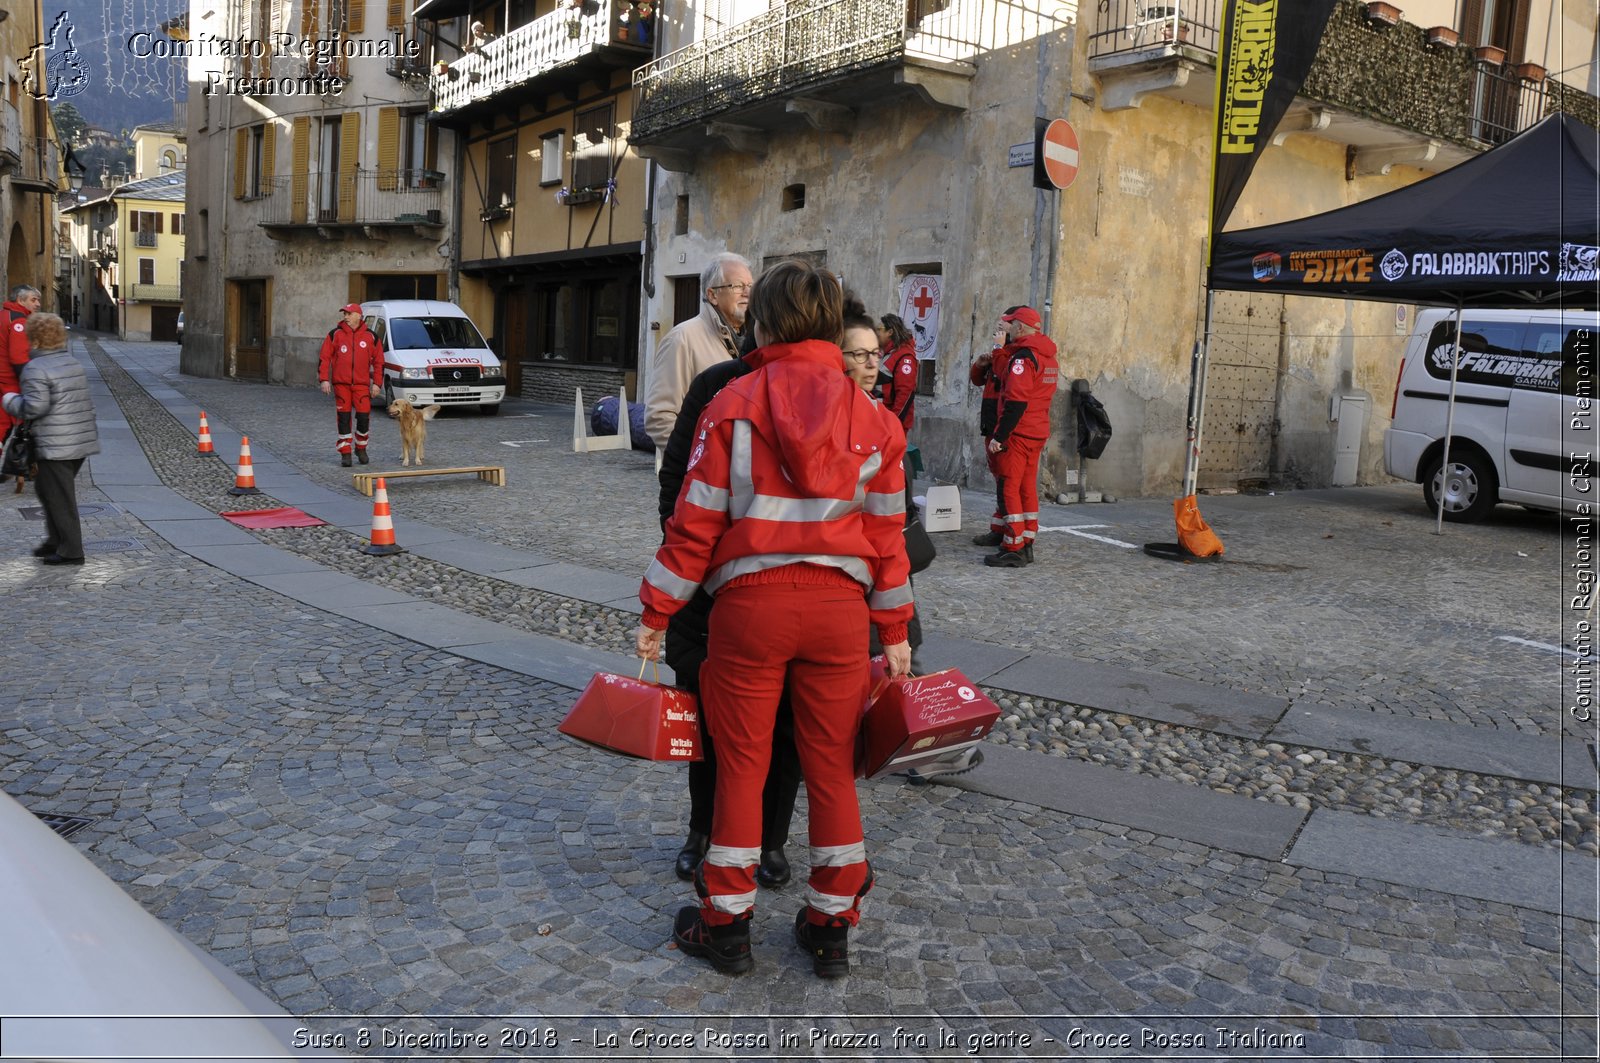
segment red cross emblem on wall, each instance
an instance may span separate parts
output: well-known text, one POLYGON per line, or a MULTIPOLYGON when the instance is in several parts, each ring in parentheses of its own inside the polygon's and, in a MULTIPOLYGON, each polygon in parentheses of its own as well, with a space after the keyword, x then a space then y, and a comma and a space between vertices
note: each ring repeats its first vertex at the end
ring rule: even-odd
POLYGON ((934 306, 934 301, 930 296, 927 286, 922 286, 918 295, 912 299, 912 303, 917 309, 917 316, 921 318, 926 316, 928 310, 934 306))

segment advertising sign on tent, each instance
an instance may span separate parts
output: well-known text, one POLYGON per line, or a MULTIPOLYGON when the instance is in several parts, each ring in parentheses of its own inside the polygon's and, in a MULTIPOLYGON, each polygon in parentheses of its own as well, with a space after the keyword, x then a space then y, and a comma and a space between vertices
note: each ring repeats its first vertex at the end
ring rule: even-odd
POLYGON ((1211 230, 1214 234, 1225 225, 1260 155, 1305 80, 1334 7, 1334 0, 1305 0, 1297 4, 1264 4, 1247 0, 1224 0, 1219 50, 1211 230))

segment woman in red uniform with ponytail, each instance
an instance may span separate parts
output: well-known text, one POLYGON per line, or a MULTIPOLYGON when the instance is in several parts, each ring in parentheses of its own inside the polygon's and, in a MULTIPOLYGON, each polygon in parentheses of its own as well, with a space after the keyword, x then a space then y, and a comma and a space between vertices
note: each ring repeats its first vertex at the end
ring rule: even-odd
POLYGON ((884 404, 899 420, 907 434, 914 425, 914 404, 919 372, 915 340, 901 318, 891 313, 880 317, 880 327, 875 329, 881 349, 879 385, 884 404))
POLYGON ((893 676, 909 672, 907 626, 913 607, 904 541, 904 435, 896 419, 841 373, 842 293, 835 275, 804 262, 787 260, 766 271, 751 293, 749 308, 760 347, 747 356, 756 370, 724 386, 702 413, 677 506, 640 590, 644 611, 635 644, 640 657, 658 657, 668 619, 702 586, 713 595, 707 660, 700 673, 702 708, 719 757, 711 843, 695 879, 701 903, 678 911, 673 937, 680 949, 731 975, 751 969, 750 934, 761 840, 761 793, 768 771, 775 713, 788 677, 797 746, 809 801, 810 876, 794 935, 820 977, 848 974, 848 935, 873 880, 865 853, 853 768, 855 738, 869 686, 868 625, 876 625, 893 676))

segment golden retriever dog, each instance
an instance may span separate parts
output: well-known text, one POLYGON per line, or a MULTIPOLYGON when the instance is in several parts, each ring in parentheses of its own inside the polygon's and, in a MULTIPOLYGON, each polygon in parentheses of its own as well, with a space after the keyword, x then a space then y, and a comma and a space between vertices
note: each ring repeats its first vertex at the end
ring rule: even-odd
POLYGON ((415 454, 417 466, 424 464, 424 446, 426 434, 426 422, 436 416, 442 408, 436 404, 418 410, 408 400, 398 399, 387 407, 387 413, 399 423, 403 452, 403 466, 411 465, 411 453, 415 454))

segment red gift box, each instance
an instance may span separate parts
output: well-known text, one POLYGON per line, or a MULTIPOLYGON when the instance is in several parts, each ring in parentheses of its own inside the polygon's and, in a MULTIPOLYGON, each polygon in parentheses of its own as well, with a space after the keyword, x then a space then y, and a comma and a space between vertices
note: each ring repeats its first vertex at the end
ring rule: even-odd
POLYGON ((642 679, 638 678, 601 672, 591 679, 558 729, 564 734, 615 752, 654 761, 701 761, 698 699, 687 691, 642 679))
POLYGON ((874 659, 874 695, 862 720, 858 776, 868 778, 925 765, 983 741, 999 717, 999 708, 957 669, 947 669, 924 676, 884 679, 881 665, 874 659))

